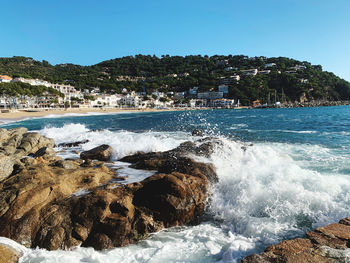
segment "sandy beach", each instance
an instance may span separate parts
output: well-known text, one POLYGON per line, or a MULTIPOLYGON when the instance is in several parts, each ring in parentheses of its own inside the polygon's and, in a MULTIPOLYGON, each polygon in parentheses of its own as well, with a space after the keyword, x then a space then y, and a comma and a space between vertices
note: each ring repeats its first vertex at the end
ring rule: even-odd
POLYGON ((65 109, 40 109, 28 110, 30 109, 22 110, 1 110, 0 115, 0 122, 3 122, 19 120, 36 117, 44 117, 50 115, 54 115, 77 114, 100 113, 107 113, 130 112, 145 112, 168 111, 178 110, 176 109, 146 109, 124 108, 69 108, 65 109))

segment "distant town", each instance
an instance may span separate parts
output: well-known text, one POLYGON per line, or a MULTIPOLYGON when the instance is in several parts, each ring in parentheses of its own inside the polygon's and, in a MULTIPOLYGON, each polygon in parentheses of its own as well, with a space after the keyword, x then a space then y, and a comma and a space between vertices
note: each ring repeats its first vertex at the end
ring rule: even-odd
MULTIPOLYGON (((50 87, 60 92, 63 96, 50 94, 47 92, 41 96, 11 96, 0 93, 0 108, 7 108, 25 109, 32 108, 64 108, 68 107, 81 108, 115 107, 124 108, 181 108, 211 107, 216 108, 231 108, 240 106, 239 100, 229 99, 225 98, 228 93, 228 86, 224 84, 219 85, 216 91, 202 92, 198 92, 198 87, 191 88, 186 92, 167 92, 167 93, 155 91, 147 95, 146 92, 137 92, 133 91, 129 92, 125 87, 120 94, 110 94, 102 93, 99 88, 87 89, 82 91, 76 90, 74 86, 68 85, 50 83, 46 81, 37 79, 16 78, 12 79, 9 75, 0 75, 0 82, 4 83, 15 82, 27 83, 33 86, 41 86, 50 87)), ((239 81, 239 76, 237 75, 232 78, 239 81)), ((224 78, 223 82, 229 81, 224 78)))
MULTIPOLYGON (((229 90, 229 85, 235 82, 239 82, 241 78, 237 68, 229 67, 224 67, 225 72, 235 71, 237 73, 227 77, 221 77, 218 81, 217 89, 204 92, 200 92, 197 86, 190 88, 186 91, 178 92, 164 92, 154 91, 147 95, 145 89, 141 92, 130 91, 124 87, 120 94, 111 94, 103 92, 97 87, 91 89, 77 90, 74 86, 70 85, 51 83, 45 80, 24 78, 22 77, 13 78, 7 75, 0 75, 0 83, 26 83, 35 86, 43 86, 54 89, 60 94, 51 94, 45 91, 42 96, 29 96, 25 95, 17 96, 10 96, 6 94, 0 94, 0 108, 5 109, 27 109, 50 108, 135 108, 143 109, 148 108, 241 108, 239 99, 232 99, 228 98, 229 90)), ((266 70, 251 69, 239 71, 242 76, 255 76, 259 74, 264 75, 270 74, 270 68, 276 67, 276 63, 269 63, 265 65, 266 70)), ((296 65, 284 73, 293 74, 306 68, 304 65, 296 65)), ((186 72, 179 74, 170 74, 169 77, 185 77, 190 74, 186 72)), ((216 62, 218 66, 224 66, 228 64, 228 60, 221 60, 216 62)), ((257 107, 262 106, 259 100, 256 100, 251 102, 253 107, 257 107)), ((122 80, 131 80, 132 76, 121 76, 122 80)), ((275 100, 273 106, 278 106, 281 104, 275 100)), ((301 83, 306 83, 308 79, 301 79, 301 83)))

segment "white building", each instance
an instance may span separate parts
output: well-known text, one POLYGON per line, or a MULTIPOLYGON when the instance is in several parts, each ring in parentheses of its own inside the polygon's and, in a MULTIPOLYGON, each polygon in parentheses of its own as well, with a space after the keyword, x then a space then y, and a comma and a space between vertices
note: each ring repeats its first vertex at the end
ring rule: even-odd
POLYGON ((253 76, 257 75, 258 71, 258 69, 251 69, 247 70, 241 70, 242 73, 247 76, 253 76))
POLYGON ((4 75, 0 75, 0 83, 8 83, 12 81, 12 78, 10 76, 4 75))
POLYGON ((176 92, 174 95, 174 97, 175 99, 184 98, 186 94, 186 92, 176 92))
POLYGON ((293 70, 297 71, 298 70, 302 70, 306 69, 306 66, 302 65, 295 65, 294 67, 290 67, 289 70, 293 70))
POLYGON ((276 63, 267 63, 266 65, 265 63, 265 68, 270 68, 276 66, 276 63))
POLYGON ((270 74, 271 70, 261 70, 263 71, 258 71, 258 74, 265 75, 266 75, 270 74))
POLYGON ((96 96, 96 97, 94 101, 90 101, 90 106, 93 107, 99 107, 103 106, 108 107, 115 107, 119 106, 121 98, 119 95, 112 94, 104 94, 96 96))
POLYGON ((232 99, 214 99, 216 100, 212 100, 209 102, 209 106, 211 107, 226 108, 230 108, 234 106, 234 100, 232 99))
POLYGON ((157 98, 158 99, 162 97, 164 97, 164 92, 154 91, 156 92, 152 92, 152 95, 156 96, 157 98))
POLYGON ((223 92, 216 92, 212 91, 210 92, 204 92, 198 93, 197 98, 200 99, 218 99, 223 98, 223 92))
POLYGON ((129 94, 128 94, 126 95, 122 97, 121 97, 120 101, 120 105, 124 105, 130 107, 138 107, 140 103, 140 99, 137 95, 133 96, 129 94))

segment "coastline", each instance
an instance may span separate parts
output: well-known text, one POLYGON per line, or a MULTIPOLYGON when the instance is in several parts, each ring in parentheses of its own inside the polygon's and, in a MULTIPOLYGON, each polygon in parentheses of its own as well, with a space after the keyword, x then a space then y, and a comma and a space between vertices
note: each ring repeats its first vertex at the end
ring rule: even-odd
POLYGON ((56 115, 61 116, 71 114, 78 114, 87 115, 90 113, 98 113, 102 114, 115 113, 152 112, 172 111, 181 110, 187 110, 185 109, 153 109, 149 108, 147 109, 125 108, 71 108, 63 109, 57 108, 59 109, 47 109, 29 110, 31 109, 23 110, 10 110, 7 112, 0 111, 0 124, 11 121, 18 121, 23 120, 29 118, 36 118, 45 117, 51 115, 56 115))

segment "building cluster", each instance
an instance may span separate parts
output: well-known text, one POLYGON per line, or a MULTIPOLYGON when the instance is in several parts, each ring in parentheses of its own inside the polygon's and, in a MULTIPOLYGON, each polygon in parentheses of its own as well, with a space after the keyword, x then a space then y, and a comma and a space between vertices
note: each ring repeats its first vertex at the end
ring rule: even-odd
MULTIPOLYGON (((84 108, 93 107, 109 107, 132 108, 149 108, 198 107, 235 107, 234 100, 226 99, 228 93, 228 86, 224 84, 219 84, 218 91, 200 92, 198 87, 189 88, 189 91, 179 92, 167 92, 167 93, 155 91, 148 95, 144 92, 129 92, 124 88, 121 94, 108 94, 101 92, 99 88, 87 89, 82 91, 76 90, 72 85, 54 84, 47 81, 37 79, 17 78, 12 79, 11 77, 4 75, 0 75, 0 83, 19 82, 26 83, 35 86, 45 86, 59 91, 62 95, 57 95, 46 92, 40 96, 9 96, 5 94, 0 95, 0 108, 54 108, 59 107, 63 108, 70 107, 84 108)), ((235 76, 233 79, 237 79, 235 76)))
MULTIPOLYGON (((55 84, 39 79, 15 78, 5 75, 0 75, 0 83, 18 82, 27 83, 33 86, 45 86, 59 91, 61 95, 51 94, 47 92, 40 96, 25 96, 11 97, 4 94, 0 94, 0 107, 33 108, 74 107, 106 107, 139 108, 161 108, 184 107, 201 107, 230 108, 239 106, 239 100, 229 99, 229 85, 236 83, 241 79, 240 75, 247 76, 255 76, 259 74, 270 74, 272 68, 277 67, 276 63, 269 63, 265 64, 265 69, 261 70, 255 69, 257 68, 238 71, 238 68, 228 66, 228 60, 219 60, 216 64, 224 67, 227 72, 235 70, 235 74, 218 79, 218 85, 217 90, 206 91, 204 92, 200 91, 199 87, 192 87, 186 91, 176 92, 167 92, 167 93, 155 91, 150 94, 143 92, 129 92, 124 88, 120 94, 106 94, 101 92, 99 88, 87 89, 81 91, 70 85, 60 84, 55 84)), ((287 69, 286 73, 295 73, 306 68, 304 65, 296 65, 287 69)), ((133 81, 146 81, 142 78, 125 76, 120 76, 116 81, 122 81, 126 80, 133 81)), ((185 72, 178 74, 170 74, 169 77, 186 77, 190 74, 185 72)), ((300 83, 307 83, 308 79, 301 79, 300 83)))

